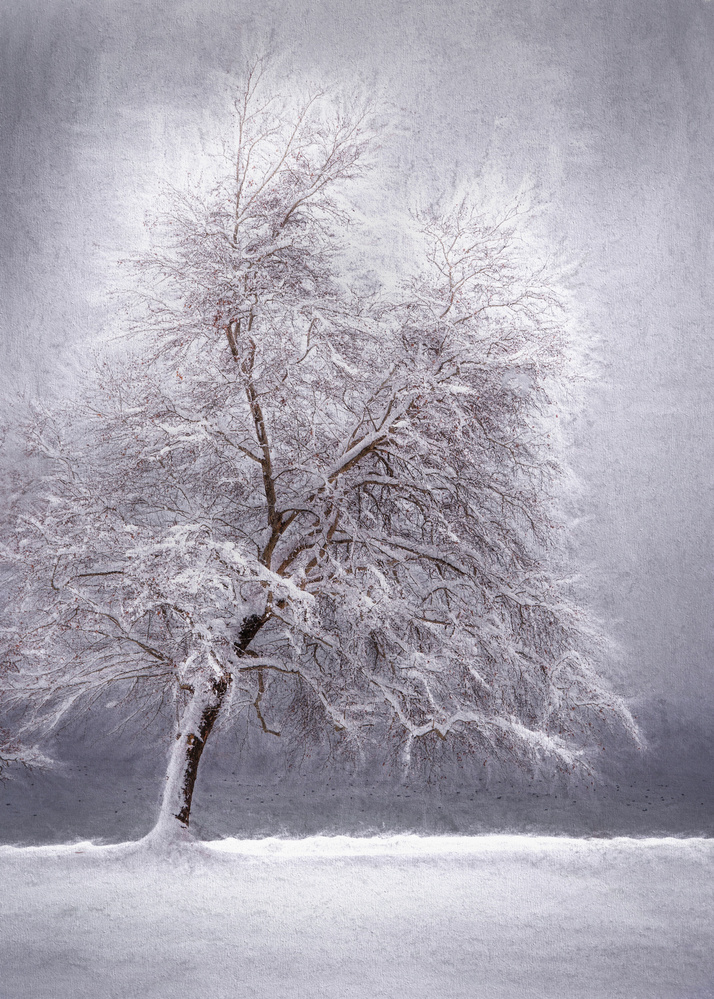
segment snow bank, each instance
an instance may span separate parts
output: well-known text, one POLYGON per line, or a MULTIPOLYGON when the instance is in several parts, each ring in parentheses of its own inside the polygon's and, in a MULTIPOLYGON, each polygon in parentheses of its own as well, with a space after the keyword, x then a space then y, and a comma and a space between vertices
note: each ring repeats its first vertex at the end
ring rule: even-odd
POLYGON ((105 847, 83 842, 62 847, 0 848, 3 917, 0 932, 0 999, 165 999, 198 994, 216 999, 267 997, 271 999, 396 999, 433 994, 456 999, 551 997, 559 999, 704 999, 714 995, 714 839, 589 840, 515 836, 447 837, 393 836, 367 839, 315 837, 303 840, 226 840, 155 851, 139 843, 105 847))

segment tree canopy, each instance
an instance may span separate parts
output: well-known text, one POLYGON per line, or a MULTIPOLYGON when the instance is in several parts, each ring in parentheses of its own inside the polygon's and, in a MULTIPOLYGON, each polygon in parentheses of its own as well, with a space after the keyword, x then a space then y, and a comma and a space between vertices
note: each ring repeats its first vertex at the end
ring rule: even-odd
POLYGON ((258 62, 235 103, 236 141, 229 170, 220 184, 170 192, 154 226, 154 249, 135 261, 135 291, 126 357, 101 359, 82 401, 37 411, 27 430, 27 448, 43 465, 36 489, 7 533, 2 553, 13 583, 2 690, 6 701, 26 705, 25 728, 48 729, 74 707, 102 698, 135 696, 143 712, 174 702, 180 709, 163 810, 187 826, 198 761, 216 719, 249 711, 265 733, 300 741, 315 737, 356 752, 374 737, 414 766, 437 740, 528 763, 545 757, 572 768, 604 722, 635 732, 629 712, 596 673, 598 649, 583 610, 571 604, 558 577, 554 505, 559 473, 554 401, 569 346, 570 324, 556 289, 523 238, 524 212, 517 201, 499 213, 483 211, 471 196, 403 216, 410 250, 391 285, 355 280, 354 247, 369 247, 369 233, 352 210, 349 193, 378 180, 379 117, 374 107, 318 90, 299 98, 270 90, 258 62))

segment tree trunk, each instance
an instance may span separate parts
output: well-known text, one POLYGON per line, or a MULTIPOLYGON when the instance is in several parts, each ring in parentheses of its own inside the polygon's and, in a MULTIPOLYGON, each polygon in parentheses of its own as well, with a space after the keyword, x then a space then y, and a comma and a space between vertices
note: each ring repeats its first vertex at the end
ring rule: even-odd
POLYGON ((180 721, 168 763, 166 781, 158 823, 154 833, 161 838, 171 837, 188 829, 193 791, 200 761, 205 745, 220 711, 229 688, 230 678, 222 677, 208 682, 195 689, 180 721))

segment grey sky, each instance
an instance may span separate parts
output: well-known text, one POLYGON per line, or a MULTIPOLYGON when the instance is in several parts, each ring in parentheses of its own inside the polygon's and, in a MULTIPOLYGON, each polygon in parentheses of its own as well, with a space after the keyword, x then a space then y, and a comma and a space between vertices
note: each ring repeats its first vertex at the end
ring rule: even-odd
POLYGON ((546 0, 294 2, 166 0, 6 0, 0 15, 0 105, 3 242, 0 288, 1 384, 8 399, 17 385, 44 392, 59 381, 105 316, 112 260, 142 243, 142 214, 151 203, 159 177, 180 182, 186 169, 196 167, 215 127, 216 95, 257 39, 271 37, 290 67, 385 87, 411 127, 398 148, 396 166, 404 184, 430 170, 447 184, 461 171, 500 176, 508 188, 530 177, 548 206, 547 225, 581 267, 576 280, 577 300, 600 344, 604 375, 576 429, 571 462, 589 487, 588 514, 576 532, 581 554, 594 567, 598 608, 625 653, 618 686, 638 699, 666 698, 674 714, 710 709, 714 702, 712 602, 714 447, 711 443, 714 189, 714 5, 700 0, 546 0))

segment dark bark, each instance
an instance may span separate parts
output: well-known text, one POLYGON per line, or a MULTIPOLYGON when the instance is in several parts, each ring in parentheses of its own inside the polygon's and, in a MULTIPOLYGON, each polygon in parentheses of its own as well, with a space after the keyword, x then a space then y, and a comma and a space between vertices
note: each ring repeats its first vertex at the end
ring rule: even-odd
POLYGON ((218 716, 229 687, 230 680, 225 677, 212 681, 209 695, 203 708, 195 732, 189 732, 186 737, 185 764, 180 799, 182 804, 175 817, 183 826, 189 826, 192 797, 200 761, 207 740, 218 716))
POLYGON ((251 614, 243 620, 238 640, 234 644, 234 648, 238 656, 243 656, 249 645, 263 625, 266 619, 265 615, 251 614))
MULTIPOLYGON (((177 739, 184 740, 182 746, 176 747, 175 751, 182 754, 178 760, 174 755, 170 770, 169 780, 173 787, 168 787, 164 814, 171 814, 184 828, 189 826, 192 798, 200 762, 205 746, 220 712, 231 683, 230 674, 212 680, 206 691, 194 693, 192 702, 186 710, 177 739), (171 777, 172 771, 177 777, 171 777)), ((238 639, 234 644, 235 653, 241 657, 246 655, 248 647, 266 621, 269 615, 249 615, 243 620, 238 639)), ((264 688, 261 674, 256 709, 264 729, 274 735, 280 735, 267 728, 260 712, 260 701, 264 688)))

